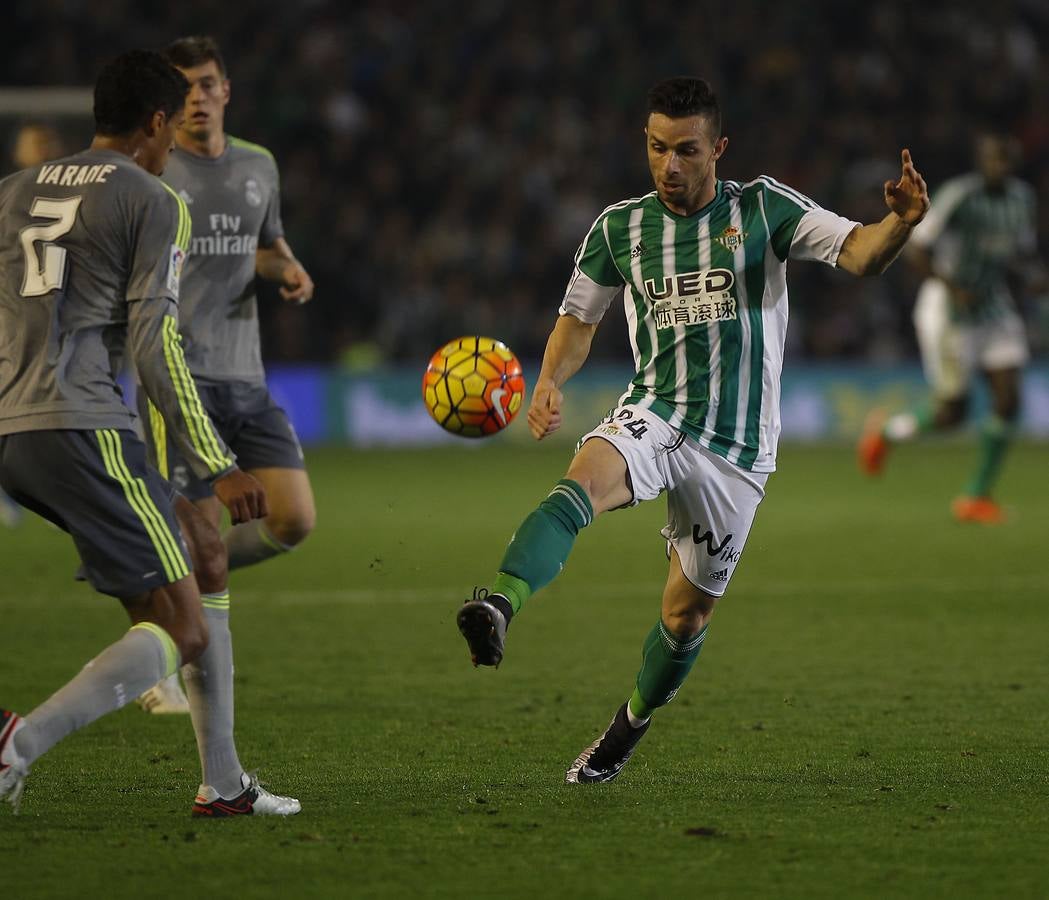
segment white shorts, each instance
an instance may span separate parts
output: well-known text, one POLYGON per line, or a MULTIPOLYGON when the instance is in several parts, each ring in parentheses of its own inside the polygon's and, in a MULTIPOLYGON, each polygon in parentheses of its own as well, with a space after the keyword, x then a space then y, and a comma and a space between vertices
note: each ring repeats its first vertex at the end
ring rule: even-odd
POLYGON ((1023 320, 1014 313, 981 324, 960 324, 951 320, 949 290, 942 280, 930 277, 923 284, 918 295, 913 315, 925 375, 937 397, 943 399, 958 398, 966 393, 974 371, 978 368, 991 371, 1021 367, 1027 363, 1029 356, 1023 320))
POLYGON ((740 558, 758 506, 764 496, 768 474, 749 472, 718 456, 644 409, 628 405, 615 408, 596 428, 582 437, 579 446, 591 438, 601 438, 612 444, 625 459, 633 489, 632 506, 667 491, 668 523, 661 533, 676 549, 685 577, 698 588, 716 597, 723 595, 740 558))

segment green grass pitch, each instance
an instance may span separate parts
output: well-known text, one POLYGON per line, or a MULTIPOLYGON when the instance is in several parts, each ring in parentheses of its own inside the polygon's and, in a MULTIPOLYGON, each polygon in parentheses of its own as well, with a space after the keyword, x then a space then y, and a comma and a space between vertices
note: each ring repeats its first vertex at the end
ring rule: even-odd
MULTIPOLYGON (((947 505, 967 473, 974 449, 959 443, 902 449, 877 485, 860 479, 848 448, 785 447, 736 576, 691 679, 655 723, 621 778, 611 785, 568 788, 563 771, 630 693, 643 638, 655 620, 666 566, 660 537, 663 501, 604 517, 583 533, 561 579, 530 601, 510 631, 506 661, 498 671, 473 669, 453 621, 457 604, 492 573, 510 532, 564 471, 566 449, 493 444, 418 452, 316 451, 309 456, 321 513, 317 533, 292 556, 234 576, 232 583, 240 756, 275 789, 301 797, 304 811, 297 818, 200 822, 188 816, 199 773, 188 719, 147 716, 132 706, 74 735, 36 764, 18 817, 0 808, 0 857, 5 897, 631 897, 1037 897, 1049 893, 1049 606, 1049 454, 1044 444, 1017 447, 1000 488, 1013 520, 1001 528, 961 527, 950 520, 947 505)), ((75 551, 66 537, 32 519, 16 531, 0 531, 0 703, 24 713, 126 627, 117 604, 71 581, 75 551)))

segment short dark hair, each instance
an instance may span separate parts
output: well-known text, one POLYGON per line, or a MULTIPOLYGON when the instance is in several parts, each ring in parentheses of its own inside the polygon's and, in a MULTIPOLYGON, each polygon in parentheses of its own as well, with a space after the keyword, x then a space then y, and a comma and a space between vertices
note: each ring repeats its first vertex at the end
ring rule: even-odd
POLYGON ((196 67, 210 61, 214 61, 222 77, 227 78, 227 70, 218 43, 213 37, 206 35, 198 35, 179 38, 168 45, 163 52, 168 61, 173 65, 183 69, 196 67))
POLYGON ((189 84, 182 74, 167 62, 159 52, 148 50, 134 50, 117 57, 104 66, 97 79, 94 91, 95 133, 110 136, 125 135, 146 124, 155 112, 161 111, 170 117, 183 108, 189 84))
POLYGON ((648 93, 648 114, 658 113, 671 118, 681 118, 698 115, 706 117, 713 126, 715 137, 720 137, 722 124, 720 106, 716 95, 708 82, 701 78, 684 76, 678 76, 663 80, 652 87, 648 93))

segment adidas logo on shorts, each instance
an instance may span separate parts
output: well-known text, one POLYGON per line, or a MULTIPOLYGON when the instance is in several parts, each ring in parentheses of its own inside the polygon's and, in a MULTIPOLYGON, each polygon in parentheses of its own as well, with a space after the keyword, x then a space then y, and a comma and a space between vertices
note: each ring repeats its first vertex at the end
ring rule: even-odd
POLYGON ((728 582, 728 568, 726 567, 719 571, 710 574, 709 577, 714 580, 728 582))

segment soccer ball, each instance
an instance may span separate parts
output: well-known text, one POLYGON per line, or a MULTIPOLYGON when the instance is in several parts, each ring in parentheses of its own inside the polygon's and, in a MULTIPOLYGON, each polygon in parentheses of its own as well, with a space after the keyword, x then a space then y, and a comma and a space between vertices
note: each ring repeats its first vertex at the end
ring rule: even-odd
POLYGON ((447 431, 463 437, 484 437, 502 430, 513 420, 523 404, 525 385, 520 364, 513 352, 502 342, 482 336, 465 336, 449 342, 434 353, 424 374, 422 387, 425 406, 436 422, 447 431))

